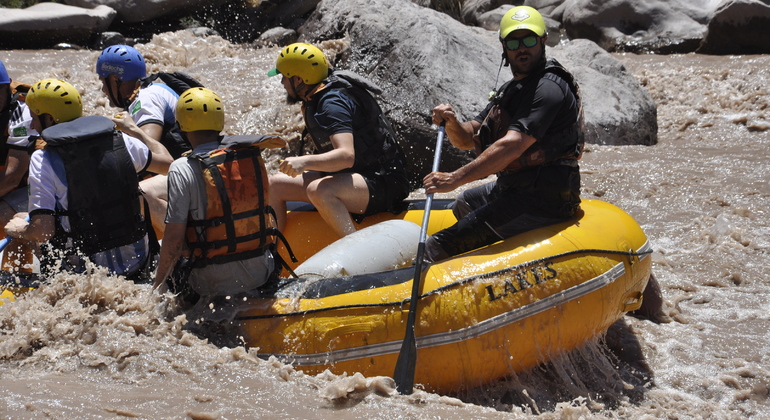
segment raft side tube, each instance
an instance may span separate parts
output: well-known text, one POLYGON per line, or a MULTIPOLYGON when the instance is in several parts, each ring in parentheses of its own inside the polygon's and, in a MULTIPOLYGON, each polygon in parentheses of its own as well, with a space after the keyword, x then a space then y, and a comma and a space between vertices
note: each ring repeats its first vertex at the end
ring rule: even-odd
POLYGON ((420 226, 410 221, 395 219, 386 221, 361 229, 334 242, 323 249, 298 266, 294 271, 299 276, 315 276, 326 278, 360 275, 379 272, 404 267, 412 264, 417 253, 420 230, 420 226))

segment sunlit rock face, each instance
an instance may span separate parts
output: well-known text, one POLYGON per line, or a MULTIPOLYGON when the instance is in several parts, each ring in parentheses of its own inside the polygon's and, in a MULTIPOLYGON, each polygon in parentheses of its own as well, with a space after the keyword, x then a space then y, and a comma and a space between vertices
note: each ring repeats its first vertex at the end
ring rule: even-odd
POLYGON ((109 6, 101 6, 90 8, 84 8, 55 3, 40 3, 25 9, 0 9, 0 47, 11 48, 36 48, 47 47, 60 43, 86 43, 92 35, 106 30, 116 16, 116 11, 109 6))
POLYGON ((770 4, 766 1, 762 2, 755 0, 731 0, 723 2, 714 13, 708 24, 708 32, 697 52, 708 54, 767 54, 770 50, 770 39, 767 28, 770 24, 770 4))
POLYGON ((70 5, 91 9, 102 5, 108 6, 116 10, 120 18, 127 22, 141 22, 184 11, 190 12, 205 6, 215 6, 224 2, 223 0, 112 0, 67 0, 64 2, 70 5))

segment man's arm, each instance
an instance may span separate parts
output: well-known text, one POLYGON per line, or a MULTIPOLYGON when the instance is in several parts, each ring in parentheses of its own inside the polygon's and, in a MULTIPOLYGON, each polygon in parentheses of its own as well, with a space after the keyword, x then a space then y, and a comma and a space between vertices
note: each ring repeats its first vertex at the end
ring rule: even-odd
POLYGON ((4 196, 18 187, 21 180, 28 169, 30 157, 25 150, 9 149, 7 159, 6 168, 0 175, 0 196, 4 196))
POLYGON ((520 157, 537 139, 519 131, 509 130, 504 137, 497 140, 475 159, 452 173, 436 172, 428 174, 423 180, 426 193, 449 192, 469 182, 489 176, 502 170, 512 162, 520 157))
POLYGON ((290 176, 295 177, 309 170, 328 172, 336 172, 352 167, 355 161, 354 137, 352 133, 339 133, 329 136, 334 149, 325 153, 286 158, 279 166, 280 171, 290 176))
POLYGON ((147 146, 151 153, 151 161, 146 169, 150 172, 158 174, 167 174, 169 166, 174 160, 165 146, 159 142, 162 135, 162 126, 152 123, 146 124, 140 128, 136 124, 129 116, 127 112, 124 111, 111 118, 119 130, 130 136, 140 140, 147 146))
POLYGON ((167 223, 165 228, 156 276, 153 289, 158 288, 171 274, 177 261, 182 254, 185 239, 186 223, 167 223))
POLYGON ((452 145, 462 150, 469 150, 474 148, 473 135, 479 130, 480 125, 477 121, 461 122, 457 119, 456 112, 450 104, 442 104, 435 107, 433 110, 432 122, 437 125, 444 123, 447 135, 452 145))
POLYGON ((42 243, 47 241, 53 237, 55 233, 55 220, 53 215, 47 214, 37 214, 30 217, 30 222, 26 222, 24 213, 18 213, 5 227, 5 232, 6 236, 19 239, 30 242, 42 243))

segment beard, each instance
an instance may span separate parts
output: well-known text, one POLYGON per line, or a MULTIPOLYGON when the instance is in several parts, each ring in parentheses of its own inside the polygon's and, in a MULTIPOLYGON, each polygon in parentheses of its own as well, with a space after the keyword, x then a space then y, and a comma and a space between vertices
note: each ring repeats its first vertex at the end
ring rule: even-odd
POLYGON ((545 54, 540 54, 534 55, 527 52, 522 52, 521 54, 517 55, 511 63, 511 67, 514 73, 518 75, 529 75, 540 65, 545 62, 545 54))
POLYGON ((300 102, 300 99, 297 97, 293 96, 289 93, 287 91, 286 98, 286 102, 288 105, 292 105, 296 104, 300 102))
POLYGON ((515 77, 523 77, 527 76, 535 71, 546 62, 545 44, 542 47, 537 49, 529 49, 518 51, 511 58, 509 53, 506 57, 508 62, 515 77))

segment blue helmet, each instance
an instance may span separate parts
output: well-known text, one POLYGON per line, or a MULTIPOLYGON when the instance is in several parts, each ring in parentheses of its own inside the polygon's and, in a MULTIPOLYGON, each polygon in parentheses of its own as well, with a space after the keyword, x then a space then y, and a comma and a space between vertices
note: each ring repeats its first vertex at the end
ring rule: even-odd
POLYGON ((0 61, 0 84, 8 84, 12 81, 2 61, 0 61))
POLYGON ((99 76, 105 78, 114 73, 120 81, 133 80, 146 77, 146 65, 143 56, 133 47, 126 45, 114 45, 104 49, 97 60, 96 71, 99 76))

